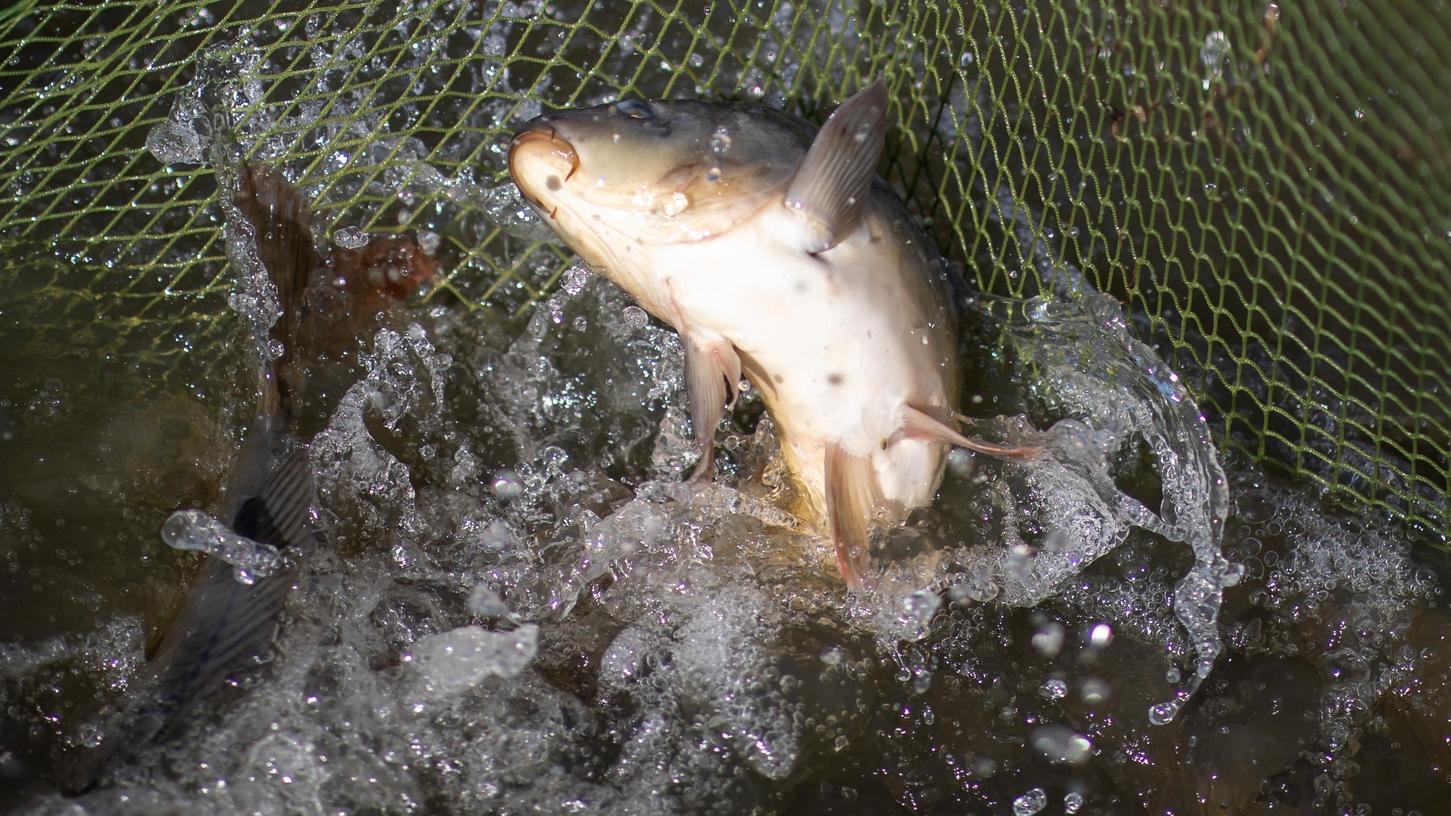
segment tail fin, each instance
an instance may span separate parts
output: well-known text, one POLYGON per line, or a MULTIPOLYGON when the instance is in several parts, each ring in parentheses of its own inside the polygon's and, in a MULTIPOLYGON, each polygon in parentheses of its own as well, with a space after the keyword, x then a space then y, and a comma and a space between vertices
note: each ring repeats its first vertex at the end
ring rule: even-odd
MULTIPOLYGON (((157 696, 169 709, 168 723, 224 683, 229 675, 264 658, 276 629, 278 613, 297 573, 295 566, 247 585, 238 580, 232 565, 210 557, 178 617, 168 629, 152 661, 159 666, 157 696)), ((313 486, 305 449, 297 449, 278 467, 259 495, 243 501, 228 524, 234 532, 275 548, 294 559, 312 546, 311 513, 313 486)))
MULTIPOLYGON (((212 693, 266 661, 284 601, 298 574, 295 559, 282 571, 246 584, 238 579, 233 565, 209 555, 179 614, 170 624, 150 664, 151 681, 100 746, 73 774, 72 786, 81 791, 89 788, 141 747, 172 735, 212 693)), ((229 522, 232 531, 290 554, 293 559, 312 545, 311 510, 314 490, 305 449, 297 449, 273 471, 258 494, 241 501, 229 522)))

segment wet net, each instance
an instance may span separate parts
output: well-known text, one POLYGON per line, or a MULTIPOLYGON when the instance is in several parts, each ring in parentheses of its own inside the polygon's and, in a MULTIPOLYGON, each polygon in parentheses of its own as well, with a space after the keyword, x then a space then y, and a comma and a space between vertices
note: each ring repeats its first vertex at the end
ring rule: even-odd
POLYGON ((1443 543, 1450 534, 1451 326, 1451 87, 1451 15, 1430 5, 1248 2, 1128 4, 717 1, 709 4, 645 2, 274 2, 157 4, 21 2, 0 13, 0 240, 6 257, 0 307, 8 353, 43 355, 48 347, 84 348, 207 392, 215 368, 239 345, 214 169, 229 156, 279 164, 315 202, 319 243, 361 232, 436 235, 446 273, 431 301, 505 320, 545 294, 572 257, 525 215, 507 179, 503 152, 513 128, 545 107, 591 104, 629 94, 758 100, 815 119, 874 75, 889 81, 896 121, 883 171, 971 280, 988 292, 1022 296, 1084 280, 1124 301, 1140 327, 1188 381, 1228 447, 1315 481, 1359 511, 1401 517, 1443 543))

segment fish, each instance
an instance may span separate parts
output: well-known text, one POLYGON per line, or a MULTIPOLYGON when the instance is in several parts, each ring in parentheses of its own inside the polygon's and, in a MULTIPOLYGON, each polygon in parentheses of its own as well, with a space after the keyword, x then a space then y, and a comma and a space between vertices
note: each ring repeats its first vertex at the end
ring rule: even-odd
POLYGON ((397 307, 438 276, 439 263, 410 236, 375 236, 360 248, 332 246, 324 253, 313 248, 311 208, 298 190, 273 167, 265 164, 243 167, 232 203, 253 231, 258 258, 278 290, 282 313, 272 331, 272 339, 283 353, 270 363, 280 397, 286 404, 279 407, 308 436, 328 420, 336 396, 358 379, 356 353, 359 338, 371 337, 397 307))
POLYGON ((525 123, 508 146, 508 170, 521 195, 578 255, 681 336, 685 350, 686 387, 699 460, 691 478, 710 479, 716 426, 738 397, 742 376, 761 396, 775 427, 788 471, 802 498, 799 514, 832 540, 840 575, 850 589, 870 588, 869 535, 875 523, 896 523, 935 497, 951 445, 999 457, 1037 456, 1037 447, 998 445, 960 433, 956 312, 945 290, 940 258, 889 188, 876 175, 888 124, 887 88, 880 78, 842 103, 818 130, 783 112, 748 104, 626 98, 610 104, 545 113, 525 123))
POLYGON ((140 688, 97 748, 73 769, 68 785, 77 793, 93 788, 116 766, 144 746, 172 738, 216 692, 267 661, 286 598, 299 577, 301 560, 320 543, 314 524, 315 490, 307 454, 308 425, 324 421, 331 407, 318 375, 330 385, 351 347, 437 272, 437 263, 409 237, 374 238, 366 247, 318 253, 312 243, 311 206, 277 168, 263 164, 242 166, 232 203, 251 229, 256 253, 278 293, 281 313, 268 335, 282 353, 260 366, 256 413, 226 479, 221 517, 229 533, 277 550, 281 567, 264 577, 247 576, 222 558, 209 554, 137 681, 140 688))

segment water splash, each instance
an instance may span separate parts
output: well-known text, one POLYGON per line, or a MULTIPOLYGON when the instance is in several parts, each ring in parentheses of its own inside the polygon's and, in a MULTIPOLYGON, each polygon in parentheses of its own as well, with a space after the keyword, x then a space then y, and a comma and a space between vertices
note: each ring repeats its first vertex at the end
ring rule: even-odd
MULTIPOLYGON (((703 491, 677 481, 692 459, 675 336, 597 282, 571 279, 520 337, 504 336, 496 321, 419 315, 419 328, 382 336, 367 382, 350 392, 314 452, 339 551, 309 564, 272 676, 194 739, 155 754, 114 790, 52 803, 53 810, 146 813, 178 808, 239 811, 700 812, 711 807, 781 811, 821 790, 858 810, 948 792, 964 812, 1005 811, 1016 795, 1040 811, 1061 795, 1065 813, 1120 795, 1147 800, 1165 787, 1159 768, 1184 776, 1188 736, 1217 734, 1210 704, 1179 712, 1162 728, 1140 730, 1132 664, 1113 662, 1127 648, 1137 664, 1189 656, 1195 639, 1162 607, 1174 580, 1136 577, 1145 531, 1183 543, 1206 581, 1173 594, 1208 626, 1235 569, 1199 552, 1218 514, 1177 512, 1214 492, 1194 433, 1172 432, 1195 424, 1170 372, 1152 355, 1136 358, 1121 319, 1075 300, 1003 319, 1005 371, 1024 386, 1043 432, 1012 421, 979 429, 985 434, 1041 439, 1050 452, 1030 471, 956 454, 949 494, 982 497, 944 510, 947 531, 900 530, 943 546, 933 570, 909 572, 862 617, 843 602, 824 542, 793 530, 752 459, 772 459, 769 422, 722 435, 722 482, 703 491), (490 674, 439 697, 424 697, 420 672, 400 657, 484 634, 489 626, 528 621, 539 626, 535 657, 507 679, 490 674), (1187 470, 1186 483, 1162 486, 1163 499, 1120 484, 1137 454, 1187 470), (1077 756, 1075 734, 1093 745, 1077 793, 1039 775, 1044 756, 1077 756), (1078 588, 1113 575, 1121 556, 1128 579, 1085 599, 1078 588), (1086 609, 1083 621, 1016 610, 1037 600, 1046 610, 1086 609), (1056 667, 1093 656, 1093 676, 1055 674, 1056 667), (1073 720, 1077 701, 1104 713, 1073 720), (884 786, 853 772, 869 763, 884 786)), ((1377 532, 1343 533, 1308 497, 1267 495, 1278 508, 1233 533, 1256 594, 1235 599, 1266 620, 1263 633, 1241 621, 1228 637, 1240 652, 1290 654, 1314 667, 1301 693, 1315 699, 1301 733, 1316 776, 1369 784, 1349 766, 1367 717, 1401 689, 1441 682, 1399 647, 1434 583, 1414 572, 1404 548, 1377 532), (1272 528, 1297 540, 1272 564, 1269 544, 1272 528), (1356 622, 1326 632, 1319 620, 1356 622)), ((449 178, 427 167, 428 151, 357 110, 356 84, 371 83, 364 47, 337 20, 318 15, 297 65, 316 69, 296 111, 296 142, 318 151, 332 201, 393 199, 418 214, 426 201, 483 203, 476 240, 501 223, 508 239, 550 236, 507 184, 488 192, 465 171, 449 178)), ((420 48, 399 53, 393 69, 435 93, 427 58, 447 36, 465 36, 495 55, 514 11, 506 5, 479 25, 409 21, 420 48)), ((141 661, 146 627, 131 620, 127 637, 78 645, 66 656, 122 687, 141 661)), ((490 63, 462 81, 481 99, 463 133, 492 133, 523 111, 492 97, 520 77, 490 63)), ((11 696, 13 686, 51 687, 56 671, 11 658, 28 650, 3 644, 4 702, 63 720, 77 716, 38 693, 11 696)), ((670 51, 657 41, 606 55, 606 73, 658 80, 640 60, 670 51)), ((432 155, 497 157, 499 145, 460 139, 432 155)), ((828 47, 808 26, 766 36, 770 41, 828 47)), ((1025 206, 999 196, 1000 210, 1024 243, 1025 206)), ((350 207, 331 224, 369 224, 375 213, 350 207)), ((379 85, 387 107, 408 120, 411 103, 379 85)), ((1042 240, 1034 239, 1029 262, 1059 268, 1042 240)), ((211 122, 183 117, 209 152, 211 122)), ((261 296, 237 307, 266 321, 268 306, 261 296)), ((1066 296, 1080 275, 1044 275, 1066 296)), ((287 143, 245 142, 261 157, 287 143)), ((452 16, 465 5, 445 1, 429 9, 452 16)), ((248 105, 245 82, 232 101, 248 105)))
POLYGON ((1210 671, 1223 646, 1216 625, 1224 588, 1236 584, 1243 570, 1223 557, 1220 546, 1229 502, 1228 486, 1205 420, 1178 377, 1153 350, 1132 336, 1121 311, 1112 298, 1094 293, 1067 300, 1037 298, 1025 302, 983 301, 984 311, 1001 323, 1010 376, 1020 382, 1034 413, 1058 420, 1045 432, 1035 432, 1020 419, 999 420, 990 427, 1014 443, 1038 443, 1046 454, 1033 462, 984 465, 998 469, 977 504, 998 522, 999 541, 953 555, 954 570, 969 577, 958 592, 973 597, 998 597, 1007 604, 1032 605, 1042 602, 1094 561, 1120 546, 1134 527, 1189 546, 1195 562, 1174 588, 1173 608, 1195 659, 1192 671, 1172 699, 1151 708, 1150 722, 1171 722, 1210 671), (1162 498, 1153 509, 1118 484, 1133 474, 1140 453, 1153 463, 1151 475, 1162 498))
MULTIPOLYGON (((1170 536, 1206 541, 1217 497, 1194 430, 1197 414, 1166 368, 1131 342, 1114 303, 988 309, 1001 377, 1028 396, 1023 406, 1047 431, 1012 421, 977 428, 982 434, 1053 441, 1039 462, 1017 466, 960 454, 938 506, 880 542, 900 572, 887 576, 891 590, 858 608, 840 587, 828 541, 800 532, 772 495, 770 423, 730 423, 722 430, 722 458, 734 461, 709 488, 680 481, 691 447, 670 331, 625 315, 626 300, 597 276, 575 276, 517 338, 475 319, 419 311, 416 326, 377 335, 364 382, 351 389, 312 449, 332 551, 308 561, 267 677, 188 739, 144 755, 134 775, 80 801, 84 812, 153 812, 172 799, 224 810, 421 810, 424 800, 478 813, 526 805, 546 812, 699 813, 718 803, 785 813, 808 779, 812 797, 911 797, 955 790, 965 811, 1011 812, 1015 797, 1044 812, 1122 796, 1198 795, 1185 755, 1222 791, 1241 758, 1266 763, 1256 774, 1313 754, 1313 775, 1349 779, 1368 717, 1407 684, 1436 682, 1401 652, 1432 586, 1378 533, 1342 531, 1307 499, 1235 488, 1243 510, 1227 536, 1255 589, 1231 590, 1240 613, 1225 638, 1237 651, 1190 707, 1155 729, 1142 720, 1164 678, 1163 658, 1189 663, 1194 642, 1165 601, 1196 549, 1170 536), (1161 486, 1153 436, 1174 447, 1184 479, 1161 486), (1245 685, 1255 696, 1227 698, 1246 655, 1266 666, 1245 685), (899 794, 858 777, 866 762, 880 768, 899 794), (938 554, 896 554, 905 541, 938 554)), ((87 645, 84 664, 142 661, 140 628, 128 643, 87 645)), ((40 688, 54 673, 38 666, 22 682, 40 688)), ((104 670, 105 682, 124 682, 123 669, 104 670)))
POLYGON ((175 549, 200 552, 213 556, 233 566, 237 580, 244 584, 250 585, 275 573, 286 564, 286 560, 277 548, 235 533, 220 521, 199 510, 177 510, 162 525, 161 536, 167 545, 175 549))
POLYGON ((538 647, 538 627, 534 624, 525 624, 512 631, 489 631, 477 626, 465 626, 448 632, 426 636, 415 643, 411 652, 402 657, 404 663, 411 663, 419 676, 419 692, 424 700, 435 700, 453 696, 475 686, 487 677, 512 678, 518 676, 535 657, 538 647))

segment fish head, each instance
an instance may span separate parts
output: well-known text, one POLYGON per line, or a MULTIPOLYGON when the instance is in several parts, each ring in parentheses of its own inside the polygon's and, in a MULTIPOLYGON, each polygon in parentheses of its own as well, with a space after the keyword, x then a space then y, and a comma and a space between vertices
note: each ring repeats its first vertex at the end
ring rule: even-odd
POLYGON ((653 101, 627 99, 596 107, 547 113, 528 122, 513 139, 509 153, 510 173, 524 197, 574 250, 607 273, 621 262, 621 242, 649 245, 704 241, 728 231, 773 199, 781 199, 810 141, 810 133, 790 118, 762 108, 684 100, 653 101))

